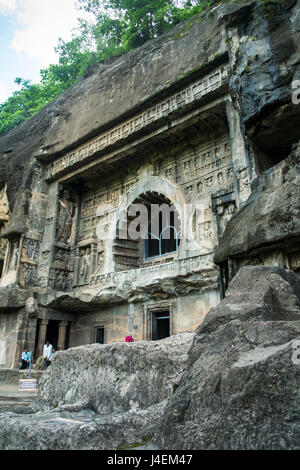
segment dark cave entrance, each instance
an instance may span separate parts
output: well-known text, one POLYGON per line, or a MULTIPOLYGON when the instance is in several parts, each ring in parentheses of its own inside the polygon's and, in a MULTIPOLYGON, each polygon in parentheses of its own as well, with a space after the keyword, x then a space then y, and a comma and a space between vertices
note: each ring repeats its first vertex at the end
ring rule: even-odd
POLYGON ((300 140, 300 115, 299 111, 300 105, 289 104, 276 109, 262 117, 260 121, 249 129, 248 135, 252 144, 256 157, 256 161, 257 169, 259 173, 263 172, 274 166, 288 157, 292 151, 292 147, 300 140))
POLYGON ((100 327, 96 328, 96 343, 99 344, 104 344, 104 327, 100 327))
POLYGON ((61 322, 54 320, 49 320, 48 326, 47 329, 47 333, 46 340, 48 340, 53 347, 57 348, 58 337, 59 331, 59 323, 61 322))
POLYGON ((162 310, 164 311, 154 312, 152 314, 152 340, 157 341, 155 340, 160 340, 166 338, 170 336, 170 315, 169 310, 162 310))

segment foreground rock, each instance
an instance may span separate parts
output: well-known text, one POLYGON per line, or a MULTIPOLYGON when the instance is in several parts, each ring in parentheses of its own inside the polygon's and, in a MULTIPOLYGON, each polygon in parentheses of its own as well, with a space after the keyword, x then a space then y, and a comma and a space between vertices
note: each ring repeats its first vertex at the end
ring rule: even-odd
POLYGON ((215 308, 211 310, 195 335, 191 333, 181 334, 159 342, 124 344, 119 343, 103 346, 92 345, 76 348, 57 354, 52 366, 42 378, 39 403, 20 412, 15 409, 0 410, 0 449, 116 449, 152 445, 165 449, 294 449, 299 448, 299 415, 300 407, 298 390, 300 367, 296 349, 300 339, 300 279, 288 269, 261 267, 243 267, 232 282, 225 299, 215 308))
POLYGON ((146 445, 151 441, 160 422, 167 399, 174 391, 179 383, 188 359, 188 354, 194 334, 186 333, 158 342, 141 342, 133 344, 119 343, 104 346, 96 345, 78 347, 56 355, 53 364, 43 376, 40 388, 40 403, 35 407, 26 409, 26 414, 20 415, 17 409, 0 413, 0 449, 108 449, 127 448, 138 445, 146 445))
POLYGON ((299 390, 300 366, 296 359, 295 349, 300 343, 300 279, 292 272, 278 268, 256 267, 246 267, 241 269, 233 281, 225 299, 215 308, 211 310, 198 330, 191 350, 187 370, 176 392, 169 400, 164 416, 164 422, 160 434, 160 443, 162 447, 172 449, 290 449, 299 447, 300 436, 299 421, 300 409, 299 390))

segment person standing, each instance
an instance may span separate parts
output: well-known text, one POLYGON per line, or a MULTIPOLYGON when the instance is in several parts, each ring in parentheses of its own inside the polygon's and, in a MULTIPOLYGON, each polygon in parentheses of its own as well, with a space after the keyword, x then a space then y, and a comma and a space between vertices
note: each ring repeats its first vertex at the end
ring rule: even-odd
POLYGON ((22 355, 22 365, 20 369, 22 369, 23 370, 28 368, 30 364, 31 357, 31 353, 29 352, 27 347, 25 347, 23 352, 22 355))

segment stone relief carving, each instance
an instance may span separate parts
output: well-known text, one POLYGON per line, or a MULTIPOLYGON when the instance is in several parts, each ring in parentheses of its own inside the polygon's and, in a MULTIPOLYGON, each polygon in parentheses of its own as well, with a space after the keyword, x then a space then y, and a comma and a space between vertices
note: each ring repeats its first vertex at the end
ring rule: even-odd
POLYGON ((63 248, 56 246, 55 245, 53 260, 54 267, 58 269, 65 269, 72 270, 72 254, 69 249, 63 248))
POLYGON ((7 185, 5 185, 0 191, 0 222, 7 222, 9 219, 9 205, 7 195, 7 185))
POLYGON ((95 152, 100 151, 113 144, 118 140, 123 139, 158 120, 172 113, 187 104, 198 101, 204 96, 221 86, 228 75, 228 67, 224 65, 198 80, 172 96, 146 110, 134 117, 85 144, 74 151, 69 153, 53 162, 48 165, 47 178, 57 177, 65 168, 70 168, 79 161, 82 161, 94 154, 95 152))
POLYGON ((11 254, 8 268, 8 272, 16 271, 17 267, 18 256, 19 252, 19 242, 17 241, 11 243, 11 254))
POLYGON ((90 273, 91 269, 91 247, 89 246, 81 249, 80 260, 80 265, 79 280, 80 284, 84 284, 88 282, 89 280, 90 273))
POLYGON ((244 200, 250 195, 251 191, 251 183, 249 175, 248 168, 247 167, 239 170, 238 171, 238 178, 240 189, 240 197, 241 195, 243 200, 244 200))
POLYGON ((38 267, 40 252, 40 242, 37 240, 29 239, 25 238, 23 241, 22 248, 20 268, 19 279, 19 283, 22 288, 28 285, 38 285, 37 267, 38 267))
POLYGON ((16 283, 17 281, 17 272, 19 256, 19 252, 20 240, 11 240, 8 245, 8 248, 6 256, 5 263, 1 280, 0 286, 4 286, 16 283))
POLYGON ((231 158, 229 141, 227 136, 224 136, 209 146, 209 145, 198 144, 194 145, 193 153, 188 160, 186 152, 180 157, 176 159, 165 157, 161 160, 157 174, 162 174, 169 179, 181 186, 188 202, 192 201, 192 199, 204 194, 210 193, 220 187, 227 187, 233 184, 233 174, 231 164, 231 158))
POLYGON ((22 254, 22 261, 25 262, 32 262, 37 263, 39 260, 40 249, 39 245, 40 245, 39 241, 31 239, 26 239, 23 241, 22 254))
POLYGON ((71 289, 73 281, 72 277, 72 273, 70 273, 70 271, 63 270, 59 270, 52 268, 51 267, 49 286, 56 290, 61 291, 67 291, 71 289))
MULTIPOLYGON (((7 190, 7 186, 5 185, 0 191, 0 235, 3 230, 4 229, 6 224, 9 219, 9 204, 8 202, 6 190, 7 190)), ((3 239, 0 238, 0 261, 4 261, 7 245, 7 240, 3 239)), ((0 278, 1 276, 1 272, 2 270, 0 268, 0 278)))
POLYGON ((217 206, 217 218, 218 232, 218 236, 222 236, 224 232, 226 226, 228 222, 237 209, 235 202, 228 202, 230 203, 221 204, 217 206))
POLYGON ((135 287, 135 283, 139 283, 140 279, 146 276, 147 280, 156 279, 160 277, 175 277, 179 275, 184 275, 188 273, 200 271, 204 268, 213 263, 213 254, 204 254, 206 255, 197 256, 181 260, 172 260, 171 262, 163 264, 159 262, 157 264, 137 269, 132 269, 125 272, 114 272, 107 274, 101 274, 98 269, 91 277, 90 284, 102 284, 106 286, 110 284, 115 285, 120 285, 125 283, 130 284, 133 289, 135 287))
POLYGON ((58 216, 57 223, 56 240, 61 243, 68 244, 72 242, 73 234, 73 230, 75 215, 75 207, 76 207, 74 202, 70 200, 70 194, 68 190, 64 190, 62 195, 59 199, 58 204, 58 216))
MULTIPOLYGON (((192 154, 190 149, 184 151, 182 155, 176 158, 166 152, 163 159, 158 160, 157 165, 157 173, 180 185, 185 196, 187 202, 192 202, 199 199, 199 197, 209 197, 211 193, 222 187, 227 188, 231 187, 233 183, 233 174, 231 164, 231 157, 228 136, 226 135, 220 137, 217 141, 210 144, 195 144, 192 154)), ((115 211, 119 203, 120 197, 126 194, 133 186, 137 181, 131 175, 122 182, 116 185, 112 188, 105 190, 90 191, 83 196, 81 210, 79 240, 86 240, 96 233, 96 228, 100 229, 100 232, 106 233, 115 211)), ((211 211, 208 216, 209 221, 212 216, 211 211)))

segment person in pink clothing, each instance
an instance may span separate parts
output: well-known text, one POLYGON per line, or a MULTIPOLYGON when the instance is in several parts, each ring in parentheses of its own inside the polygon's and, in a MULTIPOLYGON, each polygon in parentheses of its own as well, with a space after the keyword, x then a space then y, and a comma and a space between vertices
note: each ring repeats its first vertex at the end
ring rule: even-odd
POLYGON ((134 342, 134 338, 130 335, 129 335, 125 337, 125 342, 134 342))

